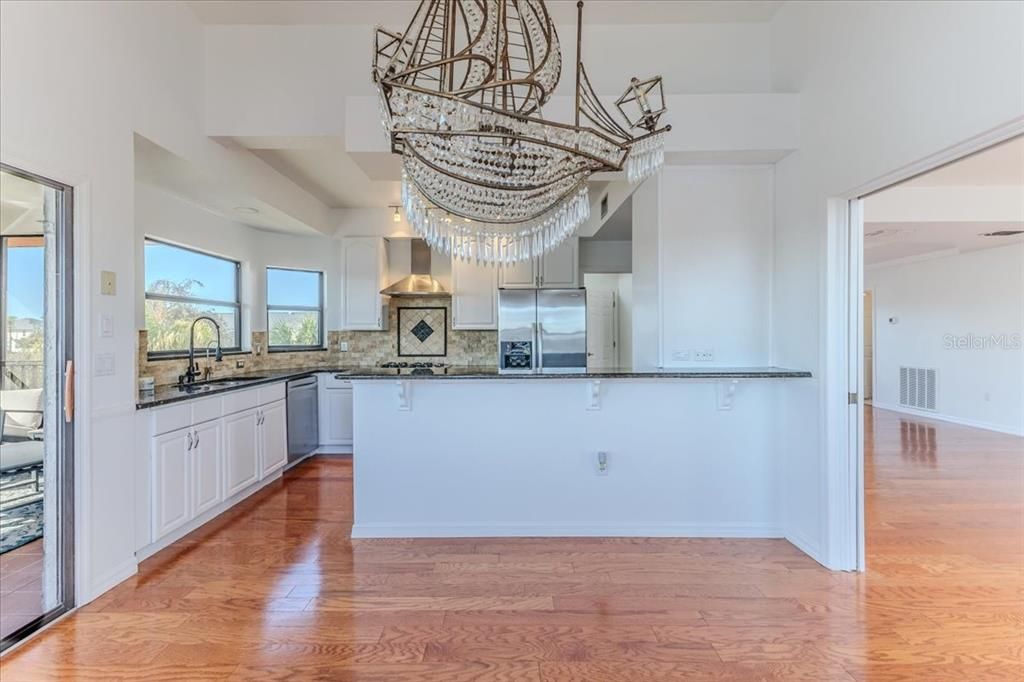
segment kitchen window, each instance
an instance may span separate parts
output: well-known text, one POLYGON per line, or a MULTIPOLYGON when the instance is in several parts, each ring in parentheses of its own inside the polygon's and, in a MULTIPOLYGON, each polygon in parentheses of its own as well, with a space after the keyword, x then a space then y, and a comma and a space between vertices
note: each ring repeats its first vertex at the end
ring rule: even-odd
POLYGON ((277 351, 323 349, 324 345, 323 322, 323 272, 281 268, 267 268, 267 308, 268 350, 277 351))
MULTIPOLYGON (((145 323, 148 334, 148 353, 150 357, 172 357, 187 353, 192 322, 199 316, 210 316, 220 325, 222 349, 226 351, 240 351, 240 263, 192 249, 146 238, 144 249, 145 285, 145 323)), ((210 324, 198 324, 195 331, 195 346, 199 354, 216 343, 216 333, 210 324)))

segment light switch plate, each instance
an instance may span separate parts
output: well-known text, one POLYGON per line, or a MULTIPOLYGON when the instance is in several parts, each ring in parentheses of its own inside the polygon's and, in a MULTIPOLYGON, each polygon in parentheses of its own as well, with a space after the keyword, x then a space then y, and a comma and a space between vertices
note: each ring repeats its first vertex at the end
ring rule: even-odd
POLYGON ((100 337, 114 337, 114 328, 113 317, 109 315, 101 315, 100 320, 100 337))
POLYGON ((101 271, 100 276, 100 291, 101 295, 106 295, 111 296, 116 295, 116 273, 112 271, 101 271))

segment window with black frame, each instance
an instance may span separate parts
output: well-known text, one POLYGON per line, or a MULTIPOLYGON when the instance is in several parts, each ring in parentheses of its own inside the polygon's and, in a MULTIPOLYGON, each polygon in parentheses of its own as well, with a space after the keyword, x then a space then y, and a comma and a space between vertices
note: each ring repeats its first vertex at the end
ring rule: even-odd
POLYGON ((323 349, 324 345, 323 318, 323 272, 271 267, 267 269, 267 311, 268 351, 323 349))
MULTIPOLYGON (((210 316, 220 325, 222 349, 226 351, 239 350, 241 345, 240 294, 240 262, 152 239, 145 239, 145 319, 150 357, 172 356, 187 353, 192 322, 199 316, 210 316)), ((199 351, 216 342, 216 334, 210 324, 199 324, 195 331, 195 347, 199 351)))

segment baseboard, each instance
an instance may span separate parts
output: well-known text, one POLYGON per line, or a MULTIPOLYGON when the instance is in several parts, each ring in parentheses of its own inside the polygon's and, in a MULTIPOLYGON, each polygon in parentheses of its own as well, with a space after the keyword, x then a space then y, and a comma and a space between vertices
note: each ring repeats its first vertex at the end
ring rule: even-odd
POLYGON ((1017 436, 1024 436, 1024 429, 1018 429, 990 423, 960 418, 938 413, 874 401, 872 407, 876 409, 891 411, 927 419, 940 421, 1017 436))
POLYGON ((86 595, 76 595, 76 608, 84 605, 94 600, 103 594, 137 573, 138 569, 138 560, 134 557, 117 566, 94 584, 89 586, 89 593, 86 595))
POLYGON ((822 555, 819 549, 815 544, 810 542, 805 538, 799 535, 790 533, 784 536, 786 540, 792 544, 798 549, 806 554, 815 561, 824 567, 832 570, 822 555))
POLYGON ((281 478, 283 467, 268 474, 266 478, 239 492, 227 500, 223 501, 217 506, 205 512, 200 516, 163 536, 152 543, 136 551, 136 560, 140 562, 148 558, 211 521, 268 485, 281 478))
POLYGON ((770 524, 694 524, 639 526, 615 525, 538 525, 534 524, 504 525, 442 524, 444 525, 373 523, 356 523, 352 529, 352 538, 444 538, 467 537, 682 537, 705 538, 782 538, 783 534, 778 526, 770 524))

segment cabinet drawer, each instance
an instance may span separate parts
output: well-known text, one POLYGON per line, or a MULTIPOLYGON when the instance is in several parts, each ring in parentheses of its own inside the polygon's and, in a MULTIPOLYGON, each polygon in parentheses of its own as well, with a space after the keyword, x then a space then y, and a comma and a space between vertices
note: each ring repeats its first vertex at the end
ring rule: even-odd
POLYGON ((285 399, 285 383, 281 382, 261 387, 258 390, 258 405, 265 405, 275 401, 285 399))
POLYGON ((226 393, 223 397, 223 414, 227 415, 254 408, 259 404, 259 389, 252 389, 226 393))
POLYGON ((152 409, 152 417, 153 435, 158 435, 186 427, 191 425, 191 406, 186 402, 152 409))
POLYGON ((192 411, 192 418, 191 423, 195 425, 218 418, 222 415, 222 402, 221 397, 212 397, 208 398, 191 401, 192 411))

